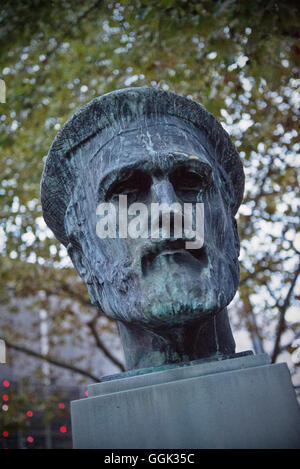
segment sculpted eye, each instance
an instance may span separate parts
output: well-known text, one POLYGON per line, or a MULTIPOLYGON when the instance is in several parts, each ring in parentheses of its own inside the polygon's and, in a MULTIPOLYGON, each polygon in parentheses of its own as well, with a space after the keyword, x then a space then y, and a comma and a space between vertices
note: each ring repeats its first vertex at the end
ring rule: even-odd
POLYGON ((199 193, 203 192, 210 183, 211 173, 209 170, 201 172, 201 173, 185 167, 179 167, 170 175, 170 180, 178 197, 185 201, 195 202, 199 193))
POLYGON ((111 200, 121 195, 128 195, 128 202, 131 203, 135 201, 139 201, 144 199, 150 190, 151 182, 150 176, 149 176, 141 170, 137 170, 132 172, 126 177, 113 183, 108 190, 106 197, 106 200, 111 200))

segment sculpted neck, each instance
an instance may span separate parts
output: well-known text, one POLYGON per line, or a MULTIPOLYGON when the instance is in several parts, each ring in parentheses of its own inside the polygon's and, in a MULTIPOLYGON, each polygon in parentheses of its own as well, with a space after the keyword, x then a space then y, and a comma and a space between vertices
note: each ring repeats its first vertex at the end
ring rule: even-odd
POLYGON ((119 327, 121 339, 124 350, 127 370, 138 368, 144 368, 158 366, 185 361, 189 361, 213 356, 234 354, 235 350, 235 345, 228 319, 227 309, 225 308, 216 315, 217 316, 181 327, 155 331, 140 326, 119 322, 119 327))

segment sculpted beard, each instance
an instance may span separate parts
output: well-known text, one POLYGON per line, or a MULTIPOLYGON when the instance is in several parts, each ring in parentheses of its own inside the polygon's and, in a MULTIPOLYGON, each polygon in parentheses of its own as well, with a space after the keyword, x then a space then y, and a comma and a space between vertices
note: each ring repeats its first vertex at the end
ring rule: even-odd
MULTIPOLYGON (((232 230, 226 230, 224 238, 219 236, 218 243, 207 243, 198 251, 194 250, 190 251, 189 258, 184 263, 184 255, 179 253, 180 263, 176 262, 177 256, 160 256, 156 269, 150 269, 146 276, 142 270, 143 249, 145 240, 140 241, 134 255, 130 251, 126 242, 122 239, 104 240, 97 240, 96 246, 89 243, 82 247, 92 269, 92 279, 88 286, 92 302, 103 310, 110 317, 117 320, 155 326, 165 323, 170 325, 170 318, 174 324, 201 319, 216 313, 224 308, 232 299, 236 291, 239 279, 239 267, 236 256, 232 259, 232 253, 235 249, 232 245, 234 238, 232 230), (139 259, 138 263, 134 262, 134 258, 139 259)), ((213 238, 218 238, 218 233, 215 232, 213 238)), ((163 240, 157 246, 158 250, 163 240)), ((138 240, 134 240, 135 246, 138 240)))

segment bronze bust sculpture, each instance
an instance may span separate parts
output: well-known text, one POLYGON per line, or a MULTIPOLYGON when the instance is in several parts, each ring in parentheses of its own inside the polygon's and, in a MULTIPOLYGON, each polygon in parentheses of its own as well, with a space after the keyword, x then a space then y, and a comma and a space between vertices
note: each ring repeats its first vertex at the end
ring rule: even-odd
POLYGON ((228 135, 217 120, 199 104, 181 96, 155 88, 143 87, 122 89, 95 99, 80 109, 63 127, 52 144, 46 162, 41 185, 41 195, 44 218, 56 237, 65 245, 77 271, 88 286, 91 301, 118 322, 128 370, 233 354, 235 347, 226 308, 236 293, 239 280, 239 243, 235 215, 243 197, 244 175, 241 160, 228 135), (124 236, 100 238, 97 234, 97 206, 102 203, 111 203, 118 210, 117 199, 126 195, 129 204, 140 203, 149 208, 152 203, 180 204, 202 202, 204 207, 204 244, 198 249, 187 249, 184 235, 180 238, 171 232, 167 239, 133 238, 124 236))

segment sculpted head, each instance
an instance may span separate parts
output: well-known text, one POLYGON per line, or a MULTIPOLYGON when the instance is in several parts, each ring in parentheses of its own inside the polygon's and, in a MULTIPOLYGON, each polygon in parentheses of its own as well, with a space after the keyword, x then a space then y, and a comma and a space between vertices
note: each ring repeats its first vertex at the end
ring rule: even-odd
POLYGON ((216 119, 199 104, 174 94, 153 88, 144 87, 121 90, 98 98, 82 108, 65 125, 53 143, 46 162, 41 188, 44 218, 57 237, 66 247, 76 269, 88 286, 92 303, 103 310, 105 314, 119 322, 124 346, 137 358, 126 357, 129 367, 158 364, 210 355, 214 352, 212 343, 225 344, 221 352, 234 352, 234 345, 227 319, 226 307, 235 295, 239 280, 239 240, 234 216, 241 202, 244 183, 243 169, 239 157, 228 136, 216 119), (97 235, 98 204, 111 203, 115 208, 118 234, 119 206, 119 195, 127 197, 127 204, 142 203, 148 209, 150 226, 151 203, 180 204, 202 202, 204 209, 204 243, 200 249, 187 249, 185 234, 178 238, 172 231, 167 238, 124 237, 102 238, 97 235), (203 337, 209 333, 215 337, 203 337))

